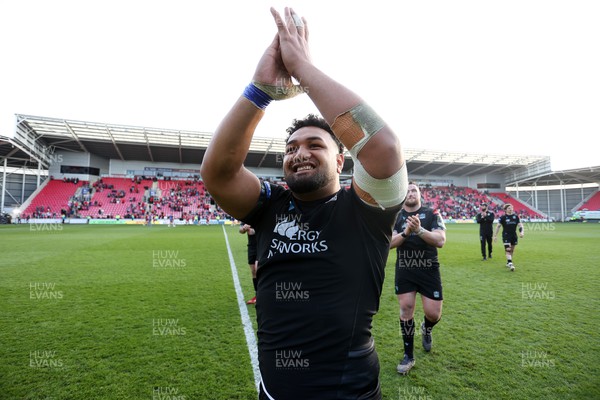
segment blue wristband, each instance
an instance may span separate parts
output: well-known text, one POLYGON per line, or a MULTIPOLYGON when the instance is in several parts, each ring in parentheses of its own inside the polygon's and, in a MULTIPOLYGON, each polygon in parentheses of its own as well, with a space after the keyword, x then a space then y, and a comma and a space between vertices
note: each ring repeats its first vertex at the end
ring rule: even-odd
POLYGON ((258 88, 251 82, 244 90, 243 95, 245 97, 254 104, 257 108, 264 110, 269 104, 273 99, 267 94, 258 88))

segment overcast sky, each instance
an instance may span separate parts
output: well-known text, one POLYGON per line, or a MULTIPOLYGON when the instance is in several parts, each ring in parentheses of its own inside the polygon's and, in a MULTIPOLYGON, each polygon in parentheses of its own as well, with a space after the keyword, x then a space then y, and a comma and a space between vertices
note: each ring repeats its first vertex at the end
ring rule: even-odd
MULTIPOLYGON (((0 67, 0 134, 11 136, 16 114, 160 128, 213 132, 251 78, 258 59, 277 31, 268 8, 272 5, 281 12, 287 4, 308 19, 312 58, 318 67, 362 96, 392 127, 407 148, 503 154, 550 155, 554 170, 600 165, 600 0, 546 0, 488 1, 484 0, 372 1, 303 0, 283 2, 278 0, 200 1, 128 1, 0 0, 0 41, 2 56, 0 67)), ((317 111, 306 95, 288 101, 271 104, 255 135, 281 138, 292 119, 317 111)))

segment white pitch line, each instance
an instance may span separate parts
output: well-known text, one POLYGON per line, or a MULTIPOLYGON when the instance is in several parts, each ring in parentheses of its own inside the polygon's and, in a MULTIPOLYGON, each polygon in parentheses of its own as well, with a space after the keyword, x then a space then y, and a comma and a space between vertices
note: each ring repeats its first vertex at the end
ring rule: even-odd
POLYGON ((257 345, 253 326, 249 316, 240 283, 235 263, 229 243, 225 225, 222 225, 226 242, 235 289, 237 297, 238 305, 240 312, 248 349, 252 366, 257 393, 260 391, 259 387, 261 380, 261 376, 258 363, 258 356, 257 345))

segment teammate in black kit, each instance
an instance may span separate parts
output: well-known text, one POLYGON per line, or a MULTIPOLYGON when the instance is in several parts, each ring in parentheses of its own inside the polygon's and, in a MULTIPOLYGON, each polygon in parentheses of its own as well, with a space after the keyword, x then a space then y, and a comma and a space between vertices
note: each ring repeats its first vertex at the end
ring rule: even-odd
MULTIPOLYGON (((248 264, 251 271, 252 276, 252 280, 255 292, 256 292, 257 286, 256 270, 257 266, 257 243, 256 238, 255 231, 250 225, 246 224, 241 224, 239 231, 242 234, 247 234, 248 241, 247 246, 247 252, 248 264)), ((256 295, 249 299, 246 304, 256 304, 256 295)))
POLYGON ((431 331, 441 317, 443 300, 442 285, 437 252, 437 248, 442 248, 446 239, 444 223, 440 215, 430 208, 421 206, 421 193, 417 185, 411 182, 408 186, 408 193, 401 212, 395 225, 390 248, 397 248, 397 256, 395 272, 395 288, 400 307, 400 322, 404 346, 404 356, 397 368, 397 372, 406 376, 415 363, 414 350, 414 312, 416 300, 416 293, 420 292, 424 313, 424 320, 421 325, 422 344, 426 352, 431 351, 432 339, 431 331))
POLYGON ((259 366, 262 378, 259 395, 260 399, 380 399, 379 363, 371 333, 372 319, 378 309, 393 226, 406 193, 407 179, 405 163, 398 138, 384 121, 357 95, 315 67, 309 58, 306 22, 286 7, 285 20, 271 8, 279 32, 258 63, 253 80, 217 129, 204 157, 201 173, 208 191, 227 213, 255 227, 258 245, 257 304, 259 366), (289 189, 260 180, 243 166, 255 130, 271 99, 284 99, 301 92, 308 95, 323 117, 309 116, 302 120, 296 120, 288 130, 283 166, 284 177, 289 189), (343 147, 348 148, 354 162, 353 183, 349 189, 342 189, 339 180, 344 161, 343 147), (291 77, 302 84, 301 90, 294 86, 291 77))
POLYGON ((505 249, 506 260, 506 266, 510 271, 514 271, 515 267, 513 263, 513 255, 518 243, 517 228, 519 229, 519 235, 522 239, 524 236, 524 229, 518 215, 514 214, 514 208, 511 204, 507 203, 502 206, 506 214, 498 218, 498 222, 494 236, 494 243, 496 239, 501 226, 503 229, 502 238, 505 249))
POLYGON ((488 210, 488 206, 486 203, 482 203, 480 207, 480 212, 476 216, 476 221, 479 225, 479 229, 481 249, 482 259, 484 261, 488 258, 486 257, 492 258, 492 254, 493 224, 495 217, 494 213, 488 210), (486 251, 486 243, 487 245, 487 254, 486 251))

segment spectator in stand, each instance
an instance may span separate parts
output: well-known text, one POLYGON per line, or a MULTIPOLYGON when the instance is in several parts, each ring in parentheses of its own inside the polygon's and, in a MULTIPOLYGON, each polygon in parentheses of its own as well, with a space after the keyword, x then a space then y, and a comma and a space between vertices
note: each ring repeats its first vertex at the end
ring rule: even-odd
POLYGON ((505 214, 499 218, 493 240, 496 241, 498 233, 501 227, 503 228, 502 238, 505 249, 506 261, 507 259, 506 266, 510 271, 514 271, 515 269, 512 256, 518 243, 517 232, 517 226, 519 230, 519 235, 522 239, 524 236, 524 228, 518 216, 514 212, 512 204, 506 202, 503 207, 505 214))
POLYGON ((480 207, 480 212, 476 216, 476 220, 479 225, 480 243, 481 252, 482 256, 482 260, 485 261, 487 257, 492 258, 493 225, 495 217, 493 212, 488 211, 488 203, 482 203, 480 207), (487 245, 487 254, 486 251, 486 243, 487 245))
POLYGON ((256 271, 258 262, 257 255, 257 245, 255 231, 250 225, 242 223, 239 229, 239 233, 243 234, 247 234, 248 241, 247 246, 247 252, 248 264, 251 271, 252 276, 252 280, 255 292, 254 297, 247 301, 246 304, 256 304, 256 296, 257 282, 256 271))

